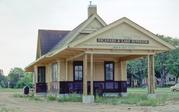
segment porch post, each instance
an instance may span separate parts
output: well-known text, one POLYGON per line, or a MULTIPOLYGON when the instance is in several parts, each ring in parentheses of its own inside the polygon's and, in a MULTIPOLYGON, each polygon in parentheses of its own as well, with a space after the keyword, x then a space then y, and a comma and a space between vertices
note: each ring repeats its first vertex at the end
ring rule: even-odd
POLYGON ((47 89, 49 93, 50 91, 50 66, 49 65, 51 64, 47 64, 46 67, 46 77, 47 89))
POLYGON ((52 92, 52 64, 50 62, 48 65, 49 77, 49 91, 52 92))
POLYGON ((34 74, 35 84, 34 82, 35 86, 34 84, 35 93, 37 93, 37 92, 36 88, 37 89, 36 85, 38 81, 38 68, 36 64, 34 67, 34 74))
POLYGON ((84 54, 83 61, 83 95, 86 96, 87 94, 87 54, 84 54))
POLYGON ((57 86, 58 85, 57 89, 58 88, 57 90, 59 91, 56 93, 60 93, 60 79, 61 81, 60 74, 60 61, 58 59, 57 64, 57 69, 58 67, 57 71, 57 75, 58 79, 57 84, 58 82, 57 86))
POLYGON ((150 55, 146 56, 148 57, 148 96, 152 98, 155 98, 155 80, 154 65, 154 55, 150 55))
POLYGON ((68 81, 68 62, 69 61, 65 60, 66 70, 66 81, 68 81))
POLYGON ((120 88, 121 90, 120 95, 123 96, 127 96, 128 95, 127 92, 127 61, 120 61, 120 69, 121 67, 120 72, 120 88))
POLYGON ((94 101, 94 96, 92 95, 87 95, 87 69, 88 71, 87 63, 88 65, 87 60, 87 54, 84 54, 83 61, 83 93, 82 102, 87 104, 88 103, 93 103, 94 101))
POLYGON ((38 81, 38 69, 37 71, 38 68, 36 64, 34 67, 34 75, 35 79, 34 77, 35 81, 35 85, 38 81))
POLYGON ((37 84, 36 83, 36 77, 35 68, 34 66, 33 77, 33 85, 37 84))
POLYGON ((90 69, 91 67, 90 72, 91 73, 90 76, 91 81, 90 82, 90 88, 91 86, 90 91, 92 96, 93 94, 93 54, 91 54, 90 57, 90 62, 91 60, 90 65, 91 66, 90 69))

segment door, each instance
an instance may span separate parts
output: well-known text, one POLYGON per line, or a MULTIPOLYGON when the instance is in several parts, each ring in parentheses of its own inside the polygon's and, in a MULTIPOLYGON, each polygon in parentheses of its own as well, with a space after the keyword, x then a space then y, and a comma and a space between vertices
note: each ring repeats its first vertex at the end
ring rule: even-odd
POLYGON ((83 62, 81 61, 74 61, 73 64, 73 80, 74 80, 72 88, 71 89, 73 90, 69 90, 76 93, 82 94, 83 82, 83 62))
POLYGON ((46 77, 45 79, 46 75, 45 70, 46 72, 45 66, 41 66, 39 67, 38 68, 38 83, 45 83, 46 81, 46 77))
POLYGON ((39 67, 38 68, 38 73, 37 77, 38 79, 36 85, 36 93, 43 92, 47 92, 47 88, 46 79, 46 70, 45 66, 41 66, 39 67))
POLYGON ((105 82, 104 80, 105 86, 104 88, 108 90, 112 90, 114 87, 114 62, 110 61, 106 61, 105 63, 104 61, 104 74, 105 82))
POLYGON ((107 61, 105 62, 104 63, 104 69, 105 81, 114 81, 114 62, 108 61, 110 62, 107 61))

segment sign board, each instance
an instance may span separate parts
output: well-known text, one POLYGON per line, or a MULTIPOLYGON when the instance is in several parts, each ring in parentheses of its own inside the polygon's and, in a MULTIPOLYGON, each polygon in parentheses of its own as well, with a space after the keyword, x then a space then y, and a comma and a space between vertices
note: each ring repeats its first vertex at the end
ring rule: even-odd
POLYGON ((129 39, 121 39, 107 38, 98 38, 95 40, 99 43, 123 43, 136 44, 149 44, 149 40, 143 40, 129 39))

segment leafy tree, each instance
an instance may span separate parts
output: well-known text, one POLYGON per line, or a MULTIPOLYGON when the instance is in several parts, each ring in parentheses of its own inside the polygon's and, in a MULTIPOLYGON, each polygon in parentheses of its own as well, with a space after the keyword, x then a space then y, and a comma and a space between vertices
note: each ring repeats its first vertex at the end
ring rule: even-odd
POLYGON ((21 88, 25 86, 33 87, 32 86, 32 73, 26 73, 28 72, 24 73, 24 76, 17 82, 16 87, 17 88, 21 88))
POLYGON ((139 86, 143 86, 140 84, 142 83, 142 79, 144 79, 147 75, 147 66, 145 66, 147 62, 147 60, 144 56, 144 58, 136 60, 130 61, 128 64, 127 69, 128 77, 132 78, 130 79, 136 78, 134 79, 138 79, 139 83, 139 86))
POLYGON ((32 73, 26 72, 22 69, 17 67, 16 67, 12 69, 11 69, 10 73, 8 75, 8 79, 10 83, 9 84, 10 88, 22 88, 27 85, 31 87, 32 87, 32 73))
MULTIPOLYGON (((171 51, 158 54, 155 57, 155 73, 157 78, 161 78, 161 86, 164 86, 165 82, 165 81, 167 74, 170 74, 176 76, 177 80, 179 77, 179 39, 174 38, 170 37, 166 37, 162 35, 156 35, 160 38, 165 41, 170 43, 171 44, 176 47, 176 49, 171 51)), ((131 60, 128 64, 127 72, 129 77, 130 76, 140 77, 139 80, 140 82, 140 78, 148 77, 147 76, 147 61, 144 57, 144 60, 141 59, 132 61, 131 60)), ((178 80, 175 81, 178 82, 178 80)))
POLYGON ((177 80, 176 79, 176 84, 178 82, 179 74, 179 48, 174 49, 176 50, 171 51, 171 53, 169 55, 170 58, 168 60, 168 64, 167 64, 170 75, 171 74, 175 76, 176 76, 177 80))
POLYGON ((0 87, 4 88, 7 87, 7 83, 8 85, 7 81, 7 77, 6 77, 2 74, 0 74, 0 87))
POLYGON ((21 78, 22 76, 23 78, 24 72, 21 68, 16 67, 16 68, 11 69, 10 73, 8 74, 9 86, 9 87, 14 88, 15 88, 17 83, 21 78))

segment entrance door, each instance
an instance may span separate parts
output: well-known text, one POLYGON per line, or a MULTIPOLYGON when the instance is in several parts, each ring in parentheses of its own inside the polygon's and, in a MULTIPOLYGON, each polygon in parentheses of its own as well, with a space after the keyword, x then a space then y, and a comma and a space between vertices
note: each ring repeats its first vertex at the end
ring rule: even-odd
POLYGON ((71 89, 73 89, 70 91, 77 93, 82 94, 83 90, 82 87, 83 89, 83 62, 81 61, 74 61, 73 66, 73 81, 74 79, 73 85, 71 89))
POLYGON ((82 81, 83 79, 83 62, 81 61, 75 61, 73 65, 73 72, 74 76, 73 77, 74 81, 82 81))
POLYGON ((108 62, 104 62, 105 78, 105 81, 114 81, 114 62, 110 62, 112 61, 108 62))
POLYGON ((104 84, 105 82, 105 87, 103 87, 107 90, 112 90, 114 87, 114 62, 110 61, 106 61, 108 62, 104 62, 104 73, 105 77, 104 75, 105 80, 104 84))
POLYGON ((38 79, 36 85, 36 93, 43 92, 47 92, 47 88, 46 79, 46 70, 45 66, 41 66, 39 67, 38 68, 38 73, 37 77, 38 79))
POLYGON ((45 66, 42 66, 38 67, 38 83, 45 83, 46 81, 45 76, 46 78, 45 74, 46 76, 45 70, 46 72, 45 66))

